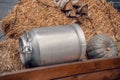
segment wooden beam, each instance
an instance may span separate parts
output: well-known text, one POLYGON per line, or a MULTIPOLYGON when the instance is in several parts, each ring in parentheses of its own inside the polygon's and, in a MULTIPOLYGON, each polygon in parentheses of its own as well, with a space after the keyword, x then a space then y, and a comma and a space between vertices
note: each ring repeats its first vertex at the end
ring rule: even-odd
POLYGON ((52 79, 55 80, 115 80, 120 79, 120 69, 113 69, 113 70, 99 71, 100 72, 88 73, 86 74, 73 76, 59 79, 52 79))
POLYGON ((79 62, 76 62, 63 64, 51 66, 43 67, 36 68, 24 70, 16 72, 9 73, 5 73, 1 75, 0 76, 0 80, 41 80, 39 79, 43 80, 47 80, 51 79, 64 77, 66 76, 70 76, 78 74, 82 74, 86 73, 99 71, 103 70, 116 69, 120 68, 120 57, 118 57, 114 58, 102 59, 91 60, 79 62))

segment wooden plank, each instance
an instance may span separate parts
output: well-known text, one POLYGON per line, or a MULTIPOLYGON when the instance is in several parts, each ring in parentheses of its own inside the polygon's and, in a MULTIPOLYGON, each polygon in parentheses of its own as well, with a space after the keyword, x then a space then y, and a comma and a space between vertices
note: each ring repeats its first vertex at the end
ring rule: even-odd
POLYGON ((0 75, 0 80, 38 80, 42 79, 43 80, 47 80, 57 78, 68 76, 79 74, 81 74, 85 73, 98 71, 103 70, 113 69, 120 68, 120 57, 115 57, 117 58, 101 59, 92 60, 80 62, 69 63, 57 65, 52 66, 42 67, 31 69, 29 69, 17 72, 9 73, 4 74, 0 75))
POLYGON ((59 79, 52 79, 55 80, 113 80, 120 79, 120 69, 112 69, 114 70, 109 70, 97 72, 91 73, 80 75, 73 76, 59 79))

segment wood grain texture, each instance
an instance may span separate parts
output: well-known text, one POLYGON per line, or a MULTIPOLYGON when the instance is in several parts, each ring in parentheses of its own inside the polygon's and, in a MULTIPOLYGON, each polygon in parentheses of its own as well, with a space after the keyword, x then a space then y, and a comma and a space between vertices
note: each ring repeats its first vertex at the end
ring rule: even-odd
POLYGON ((113 70, 109 70, 97 72, 91 73, 80 75, 73 76, 59 79, 53 79, 56 80, 113 80, 120 79, 120 69, 117 69, 113 70))
POLYGON ((83 74, 90 73, 100 71, 114 69, 119 69, 120 67, 120 57, 115 57, 117 58, 100 59, 86 61, 78 62, 69 63, 57 65, 51 66, 42 67, 30 69, 25 70, 16 72, 9 73, 5 73, 0 75, 0 80, 48 80, 53 79, 60 78, 68 76, 79 75, 77 74, 81 75, 83 74))

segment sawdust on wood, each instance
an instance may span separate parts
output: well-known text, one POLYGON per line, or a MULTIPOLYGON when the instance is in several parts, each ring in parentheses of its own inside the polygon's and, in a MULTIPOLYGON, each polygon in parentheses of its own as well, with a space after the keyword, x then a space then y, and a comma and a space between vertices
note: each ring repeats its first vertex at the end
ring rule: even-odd
MULTIPOLYGON (((32 28, 50 26, 54 25, 54 26, 67 24, 71 24, 74 20, 75 19, 68 18, 61 12, 59 8, 57 8, 53 2, 53 0, 21 0, 21 2, 15 6, 12 12, 6 17, 2 20, 2 28, 4 32, 8 38, 12 38, 16 42, 16 41, 22 33, 25 28, 28 31, 32 29, 32 28)), ((85 21, 82 23, 80 25, 83 30, 85 34, 87 42, 92 36, 93 36, 97 34, 105 34, 113 38, 117 43, 119 51, 120 52, 120 13, 115 10, 111 4, 109 4, 104 0, 81 0, 83 3, 87 3, 89 7, 88 13, 88 17, 86 17, 85 21)), ((0 44, 2 44, 0 48, 1 53, 0 54, 2 58, 3 54, 5 59, 10 59, 11 64, 3 60, 0 60, 0 64, 4 64, 0 66, 4 66, 5 67, 0 67, 0 70, 5 71, 17 70, 22 68, 22 64, 20 63, 19 62, 18 50, 14 47, 8 48, 10 46, 5 44, 11 44, 15 46, 16 46, 17 43, 15 43, 14 44, 10 41, 3 41, 5 42, 1 42, 0 44), (4 62, 6 62, 7 63, 5 65, 4 62), (5 53, 6 55, 4 55, 5 53), (4 46, 5 45, 7 46, 4 46), (10 57, 11 56, 13 57, 10 57), (13 63, 15 64, 12 64, 13 63), (6 66, 7 65, 9 66, 6 66)), ((50 41, 49 39, 48 41, 50 41)))

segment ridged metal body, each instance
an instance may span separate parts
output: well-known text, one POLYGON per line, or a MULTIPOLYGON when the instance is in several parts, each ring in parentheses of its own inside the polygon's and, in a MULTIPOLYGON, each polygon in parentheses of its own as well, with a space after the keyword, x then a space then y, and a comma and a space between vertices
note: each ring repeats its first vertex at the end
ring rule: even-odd
POLYGON ((75 24, 70 24, 72 25, 66 25, 54 27, 53 26, 44 28, 37 28, 33 29, 29 32, 28 33, 24 33, 19 39, 19 45, 21 61, 26 65, 27 64, 31 64, 33 66, 39 66, 55 64, 68 62, 77 61, 81 60, 81 56, 84 56, 86 51, 86 43, 84 34, 82 30, 79 25, 75 24))

